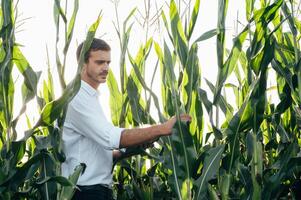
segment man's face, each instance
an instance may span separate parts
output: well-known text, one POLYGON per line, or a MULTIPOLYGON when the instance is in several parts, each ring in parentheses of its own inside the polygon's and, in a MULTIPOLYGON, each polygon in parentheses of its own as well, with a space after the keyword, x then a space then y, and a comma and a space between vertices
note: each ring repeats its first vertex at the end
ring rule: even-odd
POLYGON ((83 72, 89 80, 91 82, 96 85, 98 85, 101 83, 105 83, 109 68, 109 66, 111 59, 110 51, 107 51, 98 50, 94 51, 91 51, 90 54, 89 58, 87 63, 84 64, 83 72))

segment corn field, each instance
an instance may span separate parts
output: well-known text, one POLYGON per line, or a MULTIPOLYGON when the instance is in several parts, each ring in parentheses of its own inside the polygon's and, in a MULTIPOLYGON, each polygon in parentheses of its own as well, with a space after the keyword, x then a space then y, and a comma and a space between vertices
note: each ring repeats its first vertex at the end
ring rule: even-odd
MULTIPOLYGON (((143 200, 162 199, 197 200, 202 199, 301 199, 301 193, 301 48, 301 2, 296 0, 245 0, 245 7, 240 10, 245 13, 245 23, 236 22, 241 28, 235 36, 228 35, 225 24, 229 7, 236 1, 218 0, 218 13, 216 27, 203 33, 197 33, 196 23, 199 18, 199 10, 202 5, 201 1, 167 0, 147 22, 145 33, 145 41, 137 49, 133 49, 130 42, 133 27, 138 23, 139 10, 135 7, 124 20, 118 17, 118 1, 114 1, 116 10, 115 33, 120 46, 118 73, 109 72, 107 83, 110 92, 110 107, 112 124, 120 127, 129 128, 164 122, 170 117, 189 112, 193 120, 189 123, 176 123, 171 136, 160 138, 153 147, 146 150, 139 147, 128 148, 124 159, 119 159, 114 162, 113 176, 114 182, 114 195, 118 200, 139 199, 143 200), (199 53, 200 42, 214 38, 216 46, 217 69, 216 82, 211 82, 202 71, 201 61, 208 59, 199 53), (162 40, 157 40, 147 32, 151 23, 161 23, 162 40), (155 56, 155 66, 148 66, 150 55, 155 56), (234 44, 228 49, 225 41, 230 36, 234 44), (156 76, 160 79, 160 87, 157 91, 154 87, 156 76), (273 83, 270 87, 268 79, 273 83), (196 40, 191 35, 197 35, 196 40)), ((15 32, 18 21, 17 14, 18 1, 1 0, 0 21, 0 147, 0 199, 10 200, 23 199, 71 199, 75 189, 77 180, 83 170, 83 166, 78 166, 69 178, 61 176, 60 164, 65 160, 61 139, 66 107, 80 88, 80 72, 84 61, 83 57, 102 22, 102 10, 88 30, 75 77, 71 82, 66 81, 67 55, 72 40, 79 8, 79 1, 53 0, 53 17, 56 31, 55 58, 55 65, 59 82, 55 82, 49 65, 47 72, 35 71, 32 67, 22 51, 22 41, 16 41, 15 32), (36 102, 39 119, 32 122, 27 106, 32 101, 36 102), (17 92, 21 92, 22 104, 19 114, 15 117, 14 112, 17 92), (20 117, 25 115, 27 126, 21 133, 16 130, 20 117), (60 97, 55 95, 54 84, 59 84, 62 90, 60 97), (16 85, 16 74, 23 80, 22 85, 16 85), (68 6, 72 6, 72 14, 66 14, 68 6), (47 73, 47 78, 41 80, 41 73, 47 73), (17 135, 22 135, 22 139, 17 139, 17 135)), ((154 1, 145 0, 146 12, 154 1)))

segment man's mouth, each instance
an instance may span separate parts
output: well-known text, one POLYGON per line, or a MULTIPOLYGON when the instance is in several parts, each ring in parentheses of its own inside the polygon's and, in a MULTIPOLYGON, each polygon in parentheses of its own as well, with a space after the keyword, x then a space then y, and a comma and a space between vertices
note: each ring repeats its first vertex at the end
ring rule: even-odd
POLYGON ((100 73, 99 76, 107 76, 108 74, 108 72, 102 72, 104 73, 100 73))

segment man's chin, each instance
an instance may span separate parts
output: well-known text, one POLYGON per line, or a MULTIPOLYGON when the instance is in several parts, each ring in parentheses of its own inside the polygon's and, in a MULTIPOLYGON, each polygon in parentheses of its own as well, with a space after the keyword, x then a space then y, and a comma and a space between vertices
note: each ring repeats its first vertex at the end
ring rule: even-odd
POLYGON ((105 83, 106 82, 106 78, 107 77, 98 79, 99 83, 105 83))
POLYGON ((94 79, 94 82, 98 84, 101 84, 106 82, 106 79, 100 79, 102 80, 98 79, 94 79))

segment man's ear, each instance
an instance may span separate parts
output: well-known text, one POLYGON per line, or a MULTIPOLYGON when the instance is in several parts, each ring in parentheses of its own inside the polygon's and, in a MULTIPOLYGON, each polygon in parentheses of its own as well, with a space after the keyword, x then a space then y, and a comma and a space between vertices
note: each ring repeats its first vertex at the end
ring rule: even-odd
POLYGON ((85 64, 84 62, 82 69, 82 71, 86 70, 87 66, 86 62, 85 64))
POLYGON ((81 71, 81 75, 85 74, 87 65, 84 63, 81 71))

